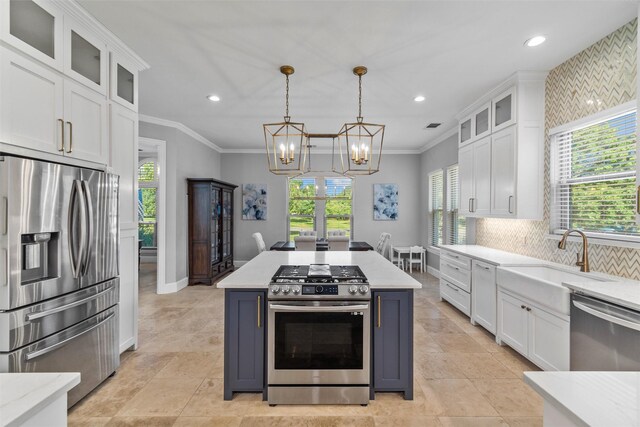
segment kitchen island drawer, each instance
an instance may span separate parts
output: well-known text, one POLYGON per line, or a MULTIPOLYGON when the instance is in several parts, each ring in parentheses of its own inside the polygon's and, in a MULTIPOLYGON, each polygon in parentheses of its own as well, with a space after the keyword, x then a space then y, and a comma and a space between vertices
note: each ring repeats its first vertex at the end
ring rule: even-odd
POLYGON ((449 302, 469 317, 471 314, 471 301, 470 294, 461 289, 448 281, 441 278, 440 283, 440 296, 449 302))
POLYGON ((466 269, 455 263, 446 259, 441 259, 440 266, 440 272, 441 278, 443 278, 462 289, 469 292, 471 291, 471 273, 470 269, 466 269))

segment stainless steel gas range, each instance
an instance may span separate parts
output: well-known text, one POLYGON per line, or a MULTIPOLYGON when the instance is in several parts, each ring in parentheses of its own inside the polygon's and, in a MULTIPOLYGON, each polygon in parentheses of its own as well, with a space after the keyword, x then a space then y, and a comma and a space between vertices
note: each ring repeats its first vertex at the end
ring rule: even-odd
POLYGON ((369 404, 370 366, 370 291, 367 279, 358 266, 333 266, 322 264, 304 266, 283 265, 279 268, 269 285, 268 300, 268 400, 270 405, 281 404, 369 404))

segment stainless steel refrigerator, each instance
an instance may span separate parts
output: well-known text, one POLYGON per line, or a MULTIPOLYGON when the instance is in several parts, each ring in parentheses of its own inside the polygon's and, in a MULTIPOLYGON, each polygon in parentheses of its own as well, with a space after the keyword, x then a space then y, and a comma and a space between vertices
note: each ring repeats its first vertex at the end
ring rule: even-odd
POLYGON ((114 372, 119 365, 118 324, 119 281, 118 276, 119 225, 118 220, 118 176, 98 171, 9 156, 0 156, 0 372, 81 372, 81 383, 69 392, 68 405, 72 406, 114 372))

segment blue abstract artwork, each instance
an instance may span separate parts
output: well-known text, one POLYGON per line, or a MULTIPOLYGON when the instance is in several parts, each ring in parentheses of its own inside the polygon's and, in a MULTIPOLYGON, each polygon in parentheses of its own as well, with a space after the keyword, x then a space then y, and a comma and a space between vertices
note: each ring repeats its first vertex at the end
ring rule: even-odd
POLYGON ((398 216, 398 184, 373 184, 374 193, 373 204, 374 220, 397 220, 398 216))
POLYGON ((267 220, 267 184, 243 184, 242 189, 242 219, 247 220, 267 220))

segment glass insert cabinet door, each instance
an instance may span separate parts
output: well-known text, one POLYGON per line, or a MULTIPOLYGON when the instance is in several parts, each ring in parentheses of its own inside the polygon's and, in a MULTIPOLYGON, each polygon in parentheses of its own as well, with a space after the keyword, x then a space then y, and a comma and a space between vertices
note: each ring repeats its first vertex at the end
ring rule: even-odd
POLYGON ((364 315, 355 315, 350 312, 276 312, 274 330, 274 369, 279 370, 337 370, 341 369, 358 370, 363 369, 365 356, 363 345, 364 315))
POLYGON ((220 200, 221 196, 221 190, 217 187, 212 186, 211 193, 211 238, 210 242, 211 246, 211 263, 215 264, 221 261, 220 235, 220 220, 219 220, 222 207, 220 200))
POLYGON ((81 83, 103 94, 107 94, 107 61, 108 56, 106 44, 79 25, 75 25, 71 19, 65 19, 65 72, 81 83))
POLYGON ((2 38, 9 43, 48 65, 61 71, 63 67, 63 33, 64 33, 62 12, 49 2, 35 0, 2 0, 0 4, 0 19, 2 19, 2 38))
POLYGON ((231 204, 232 192, 223 189, 222 194, 222 243, 223 259, 231 255, 232 233, 232 202, 231 204))
POLYGON ((492 117, 493 115, 492 130, 493 132, 507 127, 516 122, 515 112, 516 100, 516 93, 515 88, 511 88, 494 98, 492 102, 493 108, 492 117))

